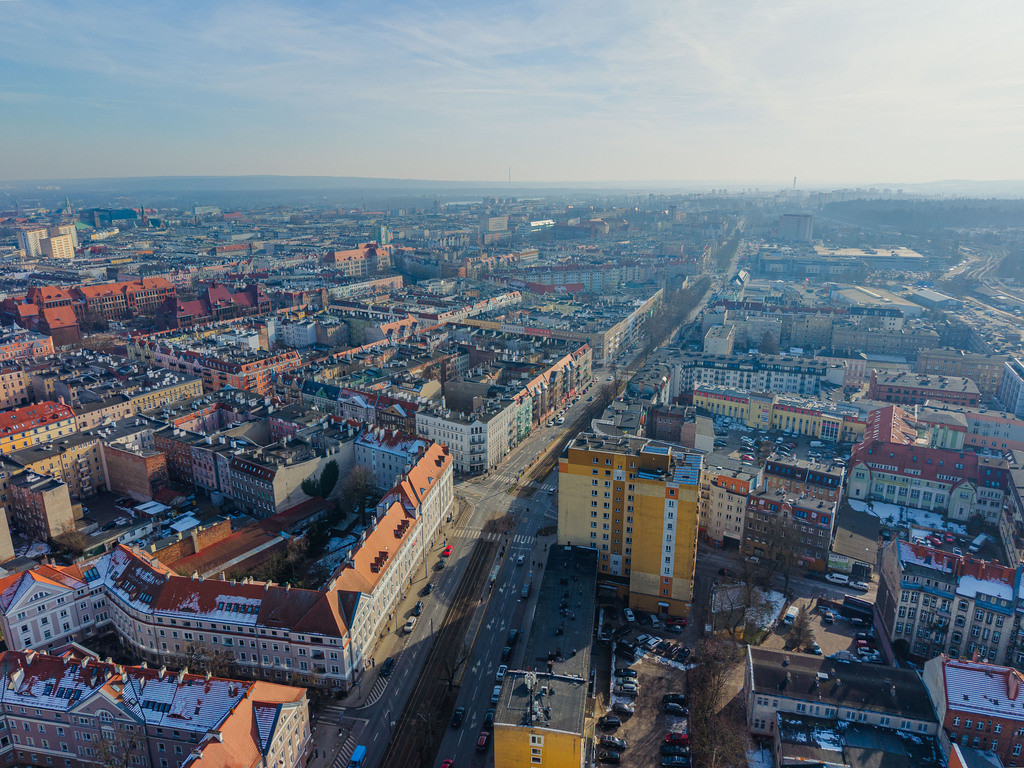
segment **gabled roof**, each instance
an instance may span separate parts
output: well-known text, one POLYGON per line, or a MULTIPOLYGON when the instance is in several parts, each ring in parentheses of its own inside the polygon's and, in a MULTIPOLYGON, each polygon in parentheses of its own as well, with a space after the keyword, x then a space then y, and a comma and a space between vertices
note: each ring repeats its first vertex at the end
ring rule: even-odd
POLYGON ((942 664, 947 710, 986 716, 1013 719, 1024 721, 1024 675, 1019 671, 1009 667, 957 659, 944 658, 942 664))

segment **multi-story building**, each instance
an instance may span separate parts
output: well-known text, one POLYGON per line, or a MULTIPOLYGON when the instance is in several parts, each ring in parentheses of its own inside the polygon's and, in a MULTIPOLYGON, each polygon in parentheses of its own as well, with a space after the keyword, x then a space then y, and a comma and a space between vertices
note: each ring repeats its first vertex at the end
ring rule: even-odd
POLYGON ((18 233, 18 245, 25 253, 26 257, 31 258, 39 257, 42 253, 41 242, 49 236, 49 232, 46 228, 37 227, 20 230, 18 233))
POLYGON ((756 736, 776 734, 777 718, 787 715, 811 717, 824 727, 844 721, 873 725, 882 729, 913 734, 918 738, 937 736, 939 728, 926 688, 917 671, 748 646, 743 692, 748 728, 756 736))
POLYGON ((558 543, 597 549, 599 583, 613 587, 634 607, 660 613, 686 614, 692 599, 698 524, 698 501, 702 455, 643 438, 625 437, 601 437, 583 432, 572 440, 559 460, 558 543))
POLYGON ((924 374, 967 378, 974 382, 983 398, 987 400, 997 394, 1005 366, 1010 359, 1008 355, 975 353, 955 348, 922 349, 918 354, 916 362, 916 372, 924 374))
MULTIPOLYGON (((93 497, 107 485, 107 476, 101 448, 102 437, 98 432, 82 431, 62 439, 19 449, 7 455, 12 465, 23 468, 26 472, 54 478, 66 484, 72 497, 79 500, 93 497)), ((4 489, 4 481, 0 479, 0 489, 4 489)))
POLYGON ((0 705, 6 733, 0 738, 0 761, 5 765, 77 768, 110 765, 112 761, 141 768, 201 768, 230 765, 239 768, 303 768, 313 751, 305 689, 269 683, 236 680, 100 661, 79 646, 67 646, 52 654, 12 651, 0 653, 0 682, 4 692, 0 705))
POLYGON ((942 653, 951 657, 984 660, 1024 668, 1024 634, 1020 630, 1020 611, 1024 606, 1018 592, 1021 581, 1021 567, 1011 568, 905 541, 893 541, 883 550, 877 608, 881 623, 897 652, 902 648, 912 659, 923 661, 942 653))
POLYGON ((54 346, 52 337, 12 325, 0 331, 0 361, 18 361, 33 360, 49 356, 54 354, 54 346))
POLYGON ((0 413, 0 455, 7 454, 19 449, 32 446, 74 434, 78 430, 75 415, 70 407, 60 402, 45 401, 37 404, 23 406, 0 413))
POLYGON ((878 501, 944 513, 952 520, 965 521, 974 515, 980 515, 989 523, 998 524, 1011 482, 1008 466, 1004 459, 981 456, 973 452, 934 448, 917 443, 917 429, 908 423, 907 414, 896 405, 870 412, 865 437, 852 451, 847 474, 847 498, 865 501, 878 501))
POLYGON ((799 567, 821 572, 826 571, 839 500, 828 501, 814 496, 785 491, 782 486, 774 489, 764 488, 749 493, 746 502, 746 519, 744 523, 742 549, 745 556, 778 561, 785 560, 799 567))
POLYGON ((76 300, 72 304, 80 322, 97 317, 107 320, 120 320, 140 314, 153 314, 168 299, 174 299, 177 291, 172 284, 163 278, 144 277, 137 281, 80 286, 72 290, 76 300))
POLYGON ((32 396, 31 383, 31 378, 20 364, 0 363, 0 409, 4 410, 28 404, 32 396))
POLYGON ((682 352, 666 360, 672 375, 674 395, 692 391, 704 385, 718 385, 736 390, 763 392, 791 393, 806 396, 813 396, 819 393, 821 383, 825 378, 828 368, 824 362, 808 357, 736 354, 725 356, 704 355, 700 353, 682 352))
POLYGON ((1011 358, 1005 363, 996 398, 1003 408, 1019 418, 1024 418, 1024 364, 1018 358, 1011 358))
POLYGON ((13 476, 7 481, 11 519, 16 521, 25 533, 40 540, 46 540, 75 529, 75 516, 68 487, 65 483, 49 476, 41 476, 30 472, 13 476))
POLYGON ((951 659, 943 654, 924 662, 922 676, 942 730, 940 737, 947 747, 952 744, 984 751, 995 756, 1006 766, 1016 766, 1024 761, 1021 754, 1024 749, 1024 711, 1017 713, 1024 690, 1024 676, 1015 668, 964 659, 951 659))
POLYGON ((976 407, 980 405, 981 396, 977 385, 968 378, 914 373, 881 373, 872 370, 867 397, 881 402, 905 405, 925 404, 929 400, 970 407, 976 407))
POLYGON ((501 690, 494 713, 494 763, 496 768, 518 768, 529 765, 556 766, 580 766, 586 764, 587 743, 594 736, 593 721, 587 717, 590 654, 597 587, 596 553, 590 549, 575 547, 552 547, 547 557, 536 605, 536 611, 527 639, 522 669, 510 669, 502 681, 501 690), (545 650, 550 644, 553 627, 560 627, 558 639, 564 648, 574 648, 574 653, 551 654, 545 650), (564 608, 566 584, 571 584, 578 593, 568 613, 564 608))
POLYGON ((144 337, 128 340, 127 353, 130 358, 162 368, 188 373, 201 378, 205 392, 213 392, 228 387, 245 390, 261 395, 270 394, 274 379, 280 374, 300 367, 302 363, 298 353, 294 350, 273 353, 261 351, 241 351, 232 353, 225 350, 192 349, 187 347, 161 344, 159 339, 148 340, 144 337))
POLYGON ((71 235, 53 235, 41 241, 40 244, 41 255, 47 258, 69 260, 75 258, 75 242, 71 235))
POLYGON ((841 498, 845 469, 842 465, 788 457, 772 454, 766 461, 762 469, 758 485, 769 490, 783 490, 790 494, 834 502, 841 498))
POLYGON ((364 467, 372 471, 377 488, 383 490, 393 487, 396 481, 429 447, 430 442, 412 435, 382 428, 369 428, 363 430, 355 440, 355 466, 364 467))
POLYGON ((705 384, 693 388, 693 406, 718 416, 724 416, 739 420, 749 427, 764 430, 788 430, 817 439, 832 442, 855 442, 863 436, 865 423, 860 410, 848 404, 763 392, 752 392, 714 384, 705 384))
POLYGON ((302 678, 333 689, 347 689, 358 680, 396 604, 409 589, 410 575, 422 565, 424 554, 454 502, 451 457, 444 448, 434 445, 381 501, 372 516, 370 527, 349 552, 322 592, 258 582, 179 576, 150 555, 120 544, 102 556, 67 567, 44 565, 0 580, 0 626, 9 649, 54 649, 69 641, 83 641, 109 630, 116 631, 125 647, 150 662, 178 665, 189 644, 202 644, 229 652, 232 666, 249 677, 280 681, 302 678))
POLYGON ((915 419, 928 430, 929 444, 933 447, 946 447, 958 450, 965 447, 980 452, 992 451, 996 452, 1024 450, 1024 420, 1007 412, 984 408, 974 409, 929 401, 927 406, 914 409, 915 419))
POLYGON ((469 414, 455 413, 445 408, 421 409, 416 412, 416 433, 428 440, 444 444, 450 448, 458 472, 476 474, 495 468, 500 462, 518 443, 517 414, 521 404, 514 400, 504 400, 495 405, 490 404, 469 414))
POLYGON ((715 546, 722 547, 727 539, 735 546, 739 546, 743 538, 743 528, 746 515, 746 500, 752 485, 756 484, 756 475, 749 471, 748 467, 731 468, 720 466, 710 457, 706 457, 701 471, 700 527, 708 541, 715 546))

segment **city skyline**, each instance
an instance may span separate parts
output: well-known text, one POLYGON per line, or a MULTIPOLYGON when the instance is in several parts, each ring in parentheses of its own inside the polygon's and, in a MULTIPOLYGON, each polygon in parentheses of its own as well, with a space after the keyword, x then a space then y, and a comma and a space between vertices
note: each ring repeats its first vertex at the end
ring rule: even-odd
POLYGON ((307 5, 221 3, 208 8, 162 5, 142 14, 135 3, 75 4, 0 1, 0 21, 8 32, 0 59, 6 75, 0 94, 0 140, 10 149, 0 163, 0 179, 256 174, 378 177, 464 181, 505 181, 510 168, 515 183, 704 180, 788 186, 795 175, 803 184, 894 184, 956 179, 1024 179, 1024 162, 1014 142, 1024 116, 1019 90, 1021 16, 1005 1, 967 7, 952 3, 860 4, 854 18, 842 4, 620 3, 606 5, 514 3, 497 10, 466 3, 393 4, 333 9, 307 5))

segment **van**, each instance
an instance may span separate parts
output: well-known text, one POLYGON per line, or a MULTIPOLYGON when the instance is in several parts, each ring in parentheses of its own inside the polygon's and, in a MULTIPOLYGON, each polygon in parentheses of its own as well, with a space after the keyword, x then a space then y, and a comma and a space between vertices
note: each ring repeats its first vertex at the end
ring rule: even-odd
POLYGON ((799 608, 795 605, 791 605, 787 611, 783 619, 783 625, 787 626, 791 626, 795 620, 799 612, 799 608))
POLYGON ((348 768, 361 768, 364 762, 367 752, 366 746, 358 745, 354 750, 348 764, 348 768))
POLYGON ((984 546, 989 537, 987 534, 979 534, 972 542, 969 547, 969 552, 976 553, 984 546))
POLYGON ((831 583, 841 585, 848 585, 850 580, 849 576, 838 573, 828 573, 825 578, 831 583))

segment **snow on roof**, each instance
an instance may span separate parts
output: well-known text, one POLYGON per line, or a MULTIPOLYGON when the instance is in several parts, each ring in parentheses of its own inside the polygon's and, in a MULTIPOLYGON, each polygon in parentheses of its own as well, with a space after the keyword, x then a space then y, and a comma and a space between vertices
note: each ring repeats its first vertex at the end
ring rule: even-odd
POLYGON ((947 705, 950 710, 991 716, 1008 717, 1024 721, 1024 679, 1020 672, 1008 667, 962 660, 946 659, 943 664, 947 705))
POLYGON ((962 575, 959 580, 956 593, 961 596, 975 598, 980 594, 1003 600, 1010 601, 1014 600, 1014 592, 1013 585, 997 580, 980 579, 970 575, 962 575))

